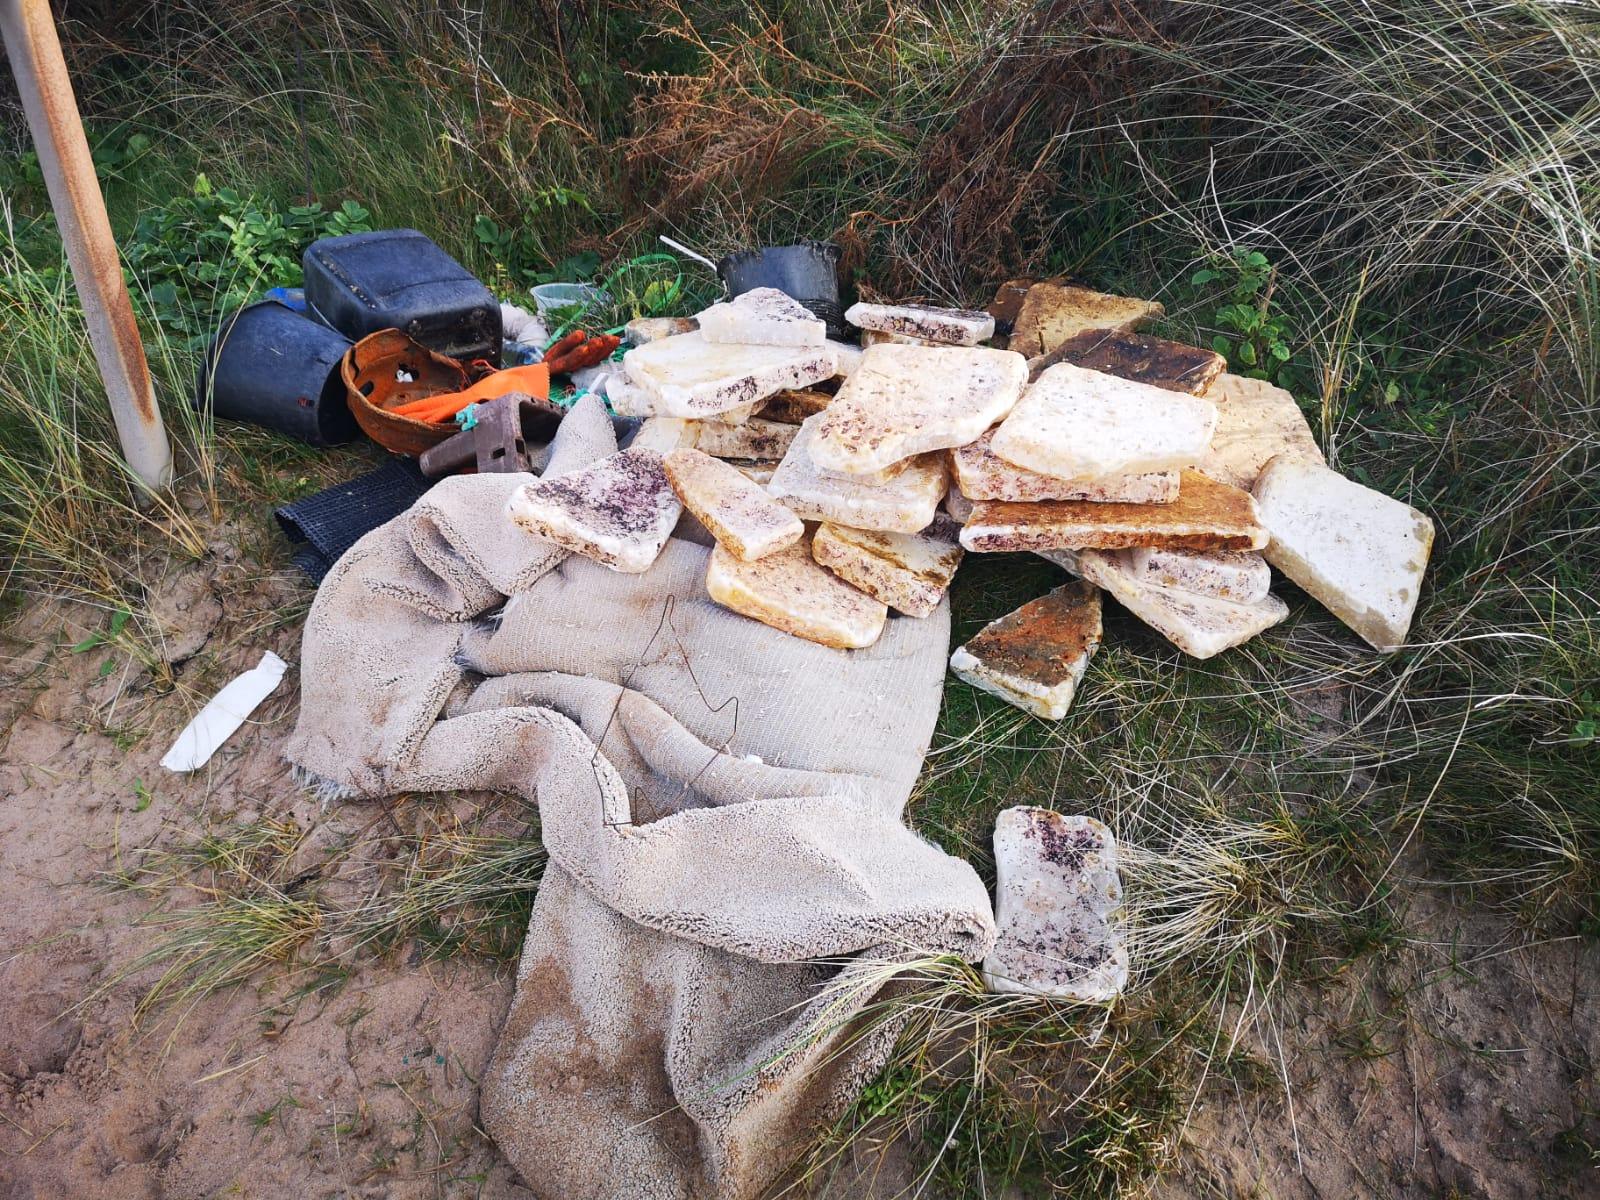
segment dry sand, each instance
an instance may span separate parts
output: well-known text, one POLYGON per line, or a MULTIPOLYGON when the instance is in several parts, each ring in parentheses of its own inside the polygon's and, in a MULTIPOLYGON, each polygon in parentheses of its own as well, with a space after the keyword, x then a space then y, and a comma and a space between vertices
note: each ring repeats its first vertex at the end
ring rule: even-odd
MULTIPOLYGON (((477 1127, 477 1086, 510 996, 510 963, 465 953, 433 961, 413 942, 381 955, 346 953, 343 977, 266 974, 179 1013, 167 1009, 134 1026, 133 1008, 157 973, 117 974, 151 939, 152 897, 105 886, 103 874, 135 860, 137 847, 181 844, 205 830, 262 820, 292 822, 304 833, 289 879, 307 871, 328 904, 343 903, 387 880, 382 823, 410 829, 425 821, 517 836, 527 819, 494 797, 402 798, 389 805, 320 805, 296 787, 279 755, 297 706, 296 672, 204 771, 182 779, 156 765, 174 733, 210 691, 271 648, 294 665, 307 590, 287 567, 260 568, 231 549, 238 533, 222 530, 208 565, 171 567, 156 593, 179 690, 163 694, 148 674, 111 651, 69 652, 106 614, 78 605, 32 601, 13 617, 0 649, 0 1196, 22 1198, 467 1197, 531 1196, 477 1127), (339 857, 353 840, 369 849, 339 857)), ((1594 1111, 1599 988, 1592 940, 1520 949, 1517 932, 1430 901, 1413 905, 1434 943, 1290 995, 1280 1015, 1294 1117, 1280 1089, 1237 1093, 1223 1082, 1194 1113, 1180 1175, 1161 1186, 1166 1197, 1261 1194, 1281 1196, 1583 1195, 1595 1167, 1575 1167, 1560 1135, 1594 1111), (1379 1011, 1382 1057, 1362 1058, 1341 1041, 1352 1017, 1379 1011)), ((909 1184, 924 1153, 892 1142, 888 1159, 858 1158, 822 1195, 893 1197, 909 1184)), ((200 893, 178 887, 162 899, 172 907, 201 902, 200 893)), ((1267 1062, 1279 1061, 1269 1034, 1252 1047, 1267 1062)))

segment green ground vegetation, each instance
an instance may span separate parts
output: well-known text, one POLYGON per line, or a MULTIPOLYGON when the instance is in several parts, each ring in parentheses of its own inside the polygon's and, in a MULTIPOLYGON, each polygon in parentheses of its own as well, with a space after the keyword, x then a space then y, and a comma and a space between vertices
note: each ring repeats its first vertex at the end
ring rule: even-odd
MULTIPOLYGON (((988 838, 997 810, 1024 801, 1102 816, 1123 839, 1137 987, 1115 1012, 990 999, 960 964, 924 962, 895 1015, 912 1017, 899 1054, 811 1164, 823 1176, 850 1140, 910 1133, 930 1177, 1078 1196, 1118 1194, 1168 1162, 1185 1112, 1206 1087, 1277 1087, 1277 1069, 1235 1048, 1223 1026, 1284 988, 1388 951, 1404 934, 1406 894, 1424 878, 1468 904, 1499 909, 1529 937, 1600 933, 1600 619, 1596 615, 1600 370, 1600 27, 1573 5, 1454 0, 1159 2, 1117 10, 1071 3, 486 3, 475 10, 343 0, 294 17, 281 5, 163 5, 115 32, 68 23, 71 59, 178 453, 182 502, 134 505, 117 460, 37 171, 14 113, 0 167, 0 565, 10 599, 62 591, 104 606, 116 640, 147 659, 139 564, 208 552, 205 530, 227 516, 260 525, 269 506, 350 472, 361 452, 317 453, 193 414, 186 404, 199 348, 221 312, 271 285, 295 283, 299 248, 323 232, 409 224, 430 234, 509 297, 539 279, 601 276, 667 232, 715 254, 752 241, 832 236, 860 293, 982 305, 1001 278, 1061 273, 1166 303, 1165 334, 1223 349, 1234 367, 1294 390, 1335 466, 1432 514, 1440 536, 1409 646, 1381 658, 1292 587, 1290 621, 1217 660, 1194 664, 1115 608, 1073 713, 1048 725, 953 683, 910 815, 920 830, 992 874, 988 838)), ((511 954, 540 859, 513 839, 413 837, 414 863, 370 912, 339 909, 255 866, 260 831, 168 849, 116 876, 126 886, 202 885, 152 931, 151 959, 173 964, 153 999, 179 1000, 304 954, 333 924, 379 953, 399 939, 426 938, 437 951, 511 954)), ((957 639, 1060 579, 1047 563, 996 555, 968 560, 953 596, 957 639)), ((694 305, 709 283, 690 266, 625 289, 621 311, 694 305)))

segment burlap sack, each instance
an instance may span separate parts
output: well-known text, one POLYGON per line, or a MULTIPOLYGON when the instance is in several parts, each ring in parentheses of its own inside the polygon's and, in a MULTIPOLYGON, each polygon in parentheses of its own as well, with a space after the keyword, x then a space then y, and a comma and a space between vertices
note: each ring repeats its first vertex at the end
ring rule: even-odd
MULTIPOLYGON (((994 939, 989 897, 972 869, 909 831, 900 819, 938 714, 949 616, 892 620, 877 647, 840 652, 789 637, 712 605, 703 588, 707 549, 675 538, 646 575, 623 576, 524 535, 504 518, 505 503, 525 475, 446 480, 405 516, 367 536, 329 574, 308 618, 302 657, 303 705, 289 758, 329 790, 368 796, 403 790, 508 789, 537 799, 550 864, 539 890, 511 1009, 482 1091, 483 1122, 535 1193, 552 1199, 738 1197, 757 1195, 880 1067, 899 1026, 876 1016, 884 961, 939 951, 979 960, 994 939)), ((548 470, 555 474, 615 449, 603 411, 581 403, 563 425, 548 470)))

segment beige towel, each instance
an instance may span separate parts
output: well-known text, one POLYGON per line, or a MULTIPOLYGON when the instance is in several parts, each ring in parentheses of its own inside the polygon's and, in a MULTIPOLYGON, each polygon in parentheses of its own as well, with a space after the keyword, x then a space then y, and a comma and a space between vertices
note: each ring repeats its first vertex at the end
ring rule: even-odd
MULTIPOLYGON (((703 588, 707 549, 675 537, 649 573, 622 576, 521 533, 503 515, 510 493, 529 476, 458 477, 439 484, 407 514, 363 538, 328 574, 308 619, 302 656, 303 706, 288 757, 332 793, 372 796, 403 790, 500 789, 537 798, 550 863, 538 893, 512 1005, 481 1094, 484 1124, 536 1194, 553 1199, 749 1197, 760 1192, 879 1069, 899 1027, 868 1012, 883 993, 872 963, 938 951, 980 960, 994 940, 989 896, 973 870, 909 831, 900 818, 937 718, 948 639, 947 608, 925 620, 893 619, 877 647, 845 653, 792 638, 712 605, 703 588)), ((557 474, 615 449, 600 405, 582 401, 562 425, 548 471, 557 474)))

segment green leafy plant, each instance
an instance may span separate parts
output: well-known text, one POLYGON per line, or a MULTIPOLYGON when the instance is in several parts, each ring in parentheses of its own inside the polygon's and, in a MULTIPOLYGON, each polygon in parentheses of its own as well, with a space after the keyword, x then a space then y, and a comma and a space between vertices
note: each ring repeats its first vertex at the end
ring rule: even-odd
POLYGON ((1573 738, 1580 741, 1593 742, 1600 736, 1600 700, 1591 692, 1585 691, 1579 698, 1580 716, 1573 726, 1573 738))
POLYGON ((370 211, 350 199, 329 211, 319 203, 284 206, 228 188, 215 188, 203 173, 196 178, 192 192, 142 214, 124 248, 128 273, 157 321, 197 349, 211 335, 218 313, 248 302, 270 287, 299 285, 302 280, 301 253, 315 239, 370 230, 370 211))
MULTIPOLYGON (((542 253, 539 239, 527 228, 513 230, 501 226, 489 216, 479 213, 473 221, 473 233, 480 246, 492 261, 493 280, 500 290, 519 291, 525 286, 553 282, 579 282, 591 280, 599 271, 602 264, 601 256, 593 250, 583 251, 552 261, 542 253)), ((587 210, 589 201, 581 197, 581 207, 587 210)), ((580 203, 577 199, 560 203, 580 203)))
POLYGON ((1289 325, 1284 315, 1271 307, 1277 273, 1264 253, 1253 250, 1240 250, 1231 260, 1197 271, 1190 280, 1197 289, 1220 284, 1226 288, 1226 302, 1215 310, 1212 321, 1222 332, 1213 337, 1213 347, 1246 375, 1271 381, 1292 356, 1289 325))
MULTIPOLYGON (((107 629, 103 631, 94 631, 70 648, 69 653, 76 655, 85 653, 103 646, 116 647, 121 640, 131 618, 131 611, 125 608, 119 608, 113 613, 107 629)), ((98 678, 104 678, 116 671, 117 661, 116 657, 109 657, 102 662, 97 672, 98 678)))

